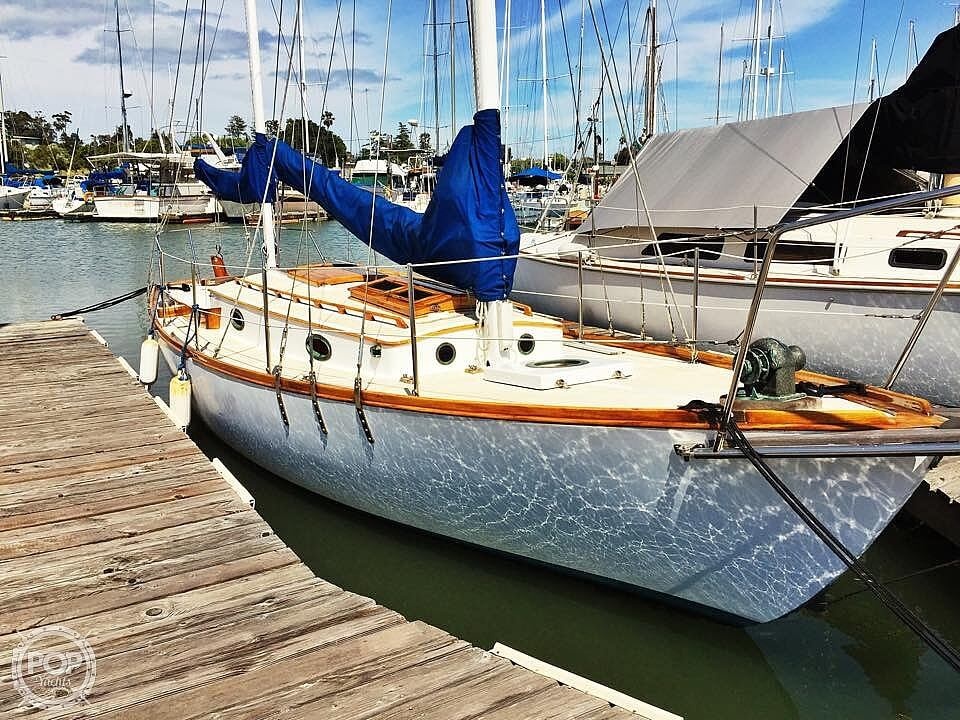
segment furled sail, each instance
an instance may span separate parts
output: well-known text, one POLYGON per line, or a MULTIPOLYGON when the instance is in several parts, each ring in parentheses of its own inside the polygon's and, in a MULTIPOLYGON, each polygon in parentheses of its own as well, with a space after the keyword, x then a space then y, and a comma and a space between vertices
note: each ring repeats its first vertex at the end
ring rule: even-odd
POLYGON ((882 163, 890 167, 942 173, 960 173, 960 25, 939 34, 903 85, 889 94, 877 100, 863 116, 852 131, 853 145, 873 163, 882 163))
POLYGON ((461 129, 447 155, 430 203, 422 215, 345 181, 337 173, 309 159, 286 144, 258 136, 238 173, 211 172, 206 167, 196 175, 219 195, 222 187, 232 194, 226 199, 257 196, 236 192, 255 178, 261 197, 272 157, 275 177, 312 198, 357 237, 397 264, 448 263, 417 268, 425 276, 472 292, 481 301, 505 300, 511 291, 519 246, 519 229, 506 192, 501 167, 499 110, 491 109, 476 112, 473 125, 461 129), (263 171, 252 171, 262 163, 263 171))
POLYGON ((276 193, 276 176, 269 171, 273 154, 273 145, 263 134, 257 133, 253 144, 245 154, 239 172, 214 167, 199 157, 194 162, 194 170, 196 177, 210 188, 219 199, 241 203, 274 202, 276 193))

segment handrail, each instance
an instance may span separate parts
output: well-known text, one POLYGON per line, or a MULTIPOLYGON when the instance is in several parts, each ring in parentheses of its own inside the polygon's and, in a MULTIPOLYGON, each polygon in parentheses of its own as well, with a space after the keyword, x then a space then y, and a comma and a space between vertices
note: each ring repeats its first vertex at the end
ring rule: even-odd
POLYGON ((733 364, 733 373, 713 447, 714 453, 723 449, 726 432, 732 415, 741 373, 746 359, 746 354, 751 342, 756 320, 777 242, 782 235, 788 232, 906 206, 914 202, 924 203, 960 194, 960 186, 954 186, 920 192, 880 201, 819 216, 807 217, 771 228, 763 261, 758 273, 755 290, 737 352, 733 364))

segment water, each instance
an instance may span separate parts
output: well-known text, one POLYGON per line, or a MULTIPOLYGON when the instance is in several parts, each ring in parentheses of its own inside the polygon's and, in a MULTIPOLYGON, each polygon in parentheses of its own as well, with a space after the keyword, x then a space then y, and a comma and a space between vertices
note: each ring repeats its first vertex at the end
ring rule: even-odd
MULTIPOLYGON (((694 720, 861 718, 960 718, 960 677, 923 645, 850 576, 844 576, 828 590, 825 610, 802 609, 776 622, 744 628, 733 627, 630 594, 441 539, 362 514, 313 495, 268 474, 234 453, 197 423, 190 433, 208 455, 221 458, 255 497, 260 514, 318 575, 343 587, 371 597, 413 619, 422 619, 487 649, 499 641, 694 720)), ((140 225, 74 224, 50 221, 0 223, 0 322, 43 319, 53 313, 91 304, 146 285, 154 237, 151 227, 140 225)), ((883 534, 864 559, 880 578, 899 578, 958 559, 958 551, 908 516, 903 516, 883 534)), ((960 644, 960 565, 952 564, 892 584, 899 596, 956 647, 960 644)), ((146 326, 143 297, 85 317, 107 340, 113 350, 135 365, 146 326)), ((200 226, 187 231, 177 227, 162 236, 165 249, 189 258, 191 238, 203 262, 221 243, 228 264, 244 263, 246 243, 241 228, 200 226)), ((361 254, 339 225, 319 224, 312 239, 324 252, 361 254)), ((285 228, 284 259, 307 243, 298 233, 285 228)), ((189 276, 189 270, 167 264, 167 277, 189 276)))

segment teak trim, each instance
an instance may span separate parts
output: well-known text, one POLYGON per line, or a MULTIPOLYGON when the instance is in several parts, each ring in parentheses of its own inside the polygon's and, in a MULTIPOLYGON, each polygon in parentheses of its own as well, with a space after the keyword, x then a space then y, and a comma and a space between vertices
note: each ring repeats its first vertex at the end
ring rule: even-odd
MULTIPOLYGON (((363 399, 366 406, 410 412, 521 422, 591 426, 708 430, 713 426, 696 412, 682 409, 648 408, 620 408, 553 406, 449 399, 429 396, 418 396, 364 389, 363 399)), ((821 410, 786 411, 782 410, 755 410, 735 411, 734 415, 739 425, 746 430, 829 431, 938 427, 944 422, 943 418, 903 409, 887 414, 872 408, 867 410, 856 410, 825 412, 821 410)), ((187 347, 186 355, 201 367, 220 375, 272 390, 276 387, 274 376, 248 368, 239 367, 207 355, 193 347, 187 347)), ((353 387, 325 384, 319 381, 315 386, 317 395, 320 399, 354 404, 353 387)), ((310 382, 280 377, 279 386, 282 390, 308 397, 312 394, 310 382)), ((176 352, 181 352, 181 343, 158 326, 157 335, 176 352)))

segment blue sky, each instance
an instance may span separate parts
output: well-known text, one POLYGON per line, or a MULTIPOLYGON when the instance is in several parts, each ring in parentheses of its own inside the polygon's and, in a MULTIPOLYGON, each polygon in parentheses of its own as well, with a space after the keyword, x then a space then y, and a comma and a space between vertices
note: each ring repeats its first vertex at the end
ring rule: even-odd
MULTIPOLYGON (((305 14, 308 114, 316 119, 324 106, 336 114, 335 130, 357 146, 372 128, 393 132, 398 122, 418 118, 422 129, 434 124, 432 59, 423 57, 428 1, 344 0, 340 7, 340 30, 337 34, 337 3, 333 0, 306 0, 305 14), (350 93, 350 65, 355 88, 350 93)), ((937 32, 953 24, 954 8, 939 0, 779 0, 776 10, 775 33, 787 35, 775 44, 774 57, 782 46, 786 53, 785 110, 849 104, 856 88, 857 99, 865 98, 871 37, 877 37, 880 70, 888 91, 904 81, 908 20, 915 19, 918 52, 921 56, 937 32), (854 79, 863 17, 859 80, 854 79)), ((51 113, 70 108, 83 135, 118 125, 115 36, 103 30, 114 27, 112 0, 72 0, 67 4, 41 0, 0 0, 0 60, 7 106, 51 113)), ((722 114, 736 120, 740 101, 741 67, 749 45, 732 40, 749 35, 753 0, 659 0, 666 121, 671 128, 708 124, 715 113, 717 60, 721 21, 725 36, 722 114)), ((183 53, 179 53, 184 0, 120 0, 123 34, 127 86, 133 91, 131 121, 137 134, 145 134, 153 122, 165 125, 180 56, 174 116, 182 122, 197 109, 187 101, 198 92, 192 69, 202 0, 190 0, 183 53), (152 38, 156 47, 150 72, 152 38)), ((575 66, 582 4, 590 3, 612 30, 621 27, 613 53, 622 75, 627 75, 625 10, 638 20, 646 7, 645 0, 547 0, 549 97, 547 118, 549 151, 570 152, 573 112, 560 3, 575 66)), ((541 151, 543 129, 540 93, 539 1, 513 0, 509 138, 517 156, 541 151)), ((204 126, 220 133, 231 113, 250 118, 244 26, 239 0, 225 1, 204 91, 204 126)), ((274 0, 259 0, 269 110, 274 107, 274 68, 279 46, 283 78, 293 13, 287 12, 278 35, 274 0)), ((448 28, 440 29, 441 146, 450 140, 448 28)), ((585 96, 595 96, 601 69, 588 4, 583 65, 585 96)), ((606 93, 604 133, 608 155, 614 152, 621 132, 610 93, 606 93)), ((473 108, 469 76, 458 72, 456 121, 462 125, 473 108)), ((466 26, 460 23, 455 37, 457 71, 470 70, 466 26)), ((207 41, 211 40, 221 2, 207 0, 207 41)), ((300 116, 297 88, 287 90, 286 116, 300 116)), ((442 24, 449 18, 449 0, 439 0, 438 17, 442 24)), ((641 28, 634 25, 635 54, 639 53, 641 28)), ((457 20, 465 18, 464 3, 457 0, 457 20)), ((499 25, 503 25, 504 0, 498 0, 499 25)), ((283 97, 283 82, 277 85, 277 97, 283 97)), ((288 12, 296 3, 288 0, 283 5, 288 12)))

